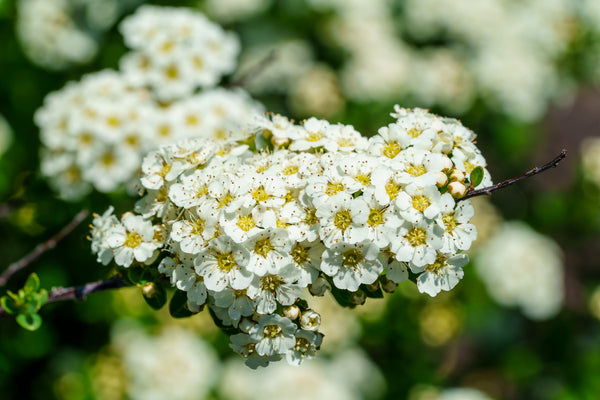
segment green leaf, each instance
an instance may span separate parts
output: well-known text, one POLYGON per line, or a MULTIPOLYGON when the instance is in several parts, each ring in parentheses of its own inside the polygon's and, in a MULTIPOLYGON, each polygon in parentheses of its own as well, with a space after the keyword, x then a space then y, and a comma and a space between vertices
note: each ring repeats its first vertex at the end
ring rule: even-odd
POLYGON ((16 314, 20 311, 20 307, 15 303, 14 299, 11 298, 7 296, 2 296, 0 299, 0 304, 5 311, 10 314, 16 314))
POLYGON ((24 286, 23 290, 27 293, 32 293, 37 292, 40 286, 40 282, 39 278, 36 273, 32 273, 28 278, 24 286))
POLYGON ((339 304, 344 307, 354 308, 356 306, 352 301, 352 292, 335 287, 335 285, 332 285, 331 290, 332 295, 339 304))
POLYGON ((161 309, 167 302, 167 296, 166 292, 164 288, 161 284, 151 282, 146 285, 153 285, 152 293, 147 293, 148 291, 144 289, 148 286, 144 286, 142 289, 143 296, 147 304, 154 309, 157 310, 161 309))
POLYGON ((151 272, 147 268, 137 267, 130 267, 127 271, 127 278, 132 284, 137 285, 144 285, 152 281, 153 279, 151 272))
POLYGON ((174 294, 171 299, 169 306, 169 311, 172 317, 177 318, 185 318, 195 314, 195 313, 191 312, 187 307, 187 293, 183 291, 176 290, 174 294))
POLYGON ((483 179, 484 175, 484 171, 482 167, 478 166, 478 167, 474 168, 470 175, 470 180, 472 187, 476 187, 480 185, 483 179))
POLYGON ((34 331, 40 327, 42 323, 42 318, 36 313, 20 313, 16 318, 17 323, 27 330, 34 331))

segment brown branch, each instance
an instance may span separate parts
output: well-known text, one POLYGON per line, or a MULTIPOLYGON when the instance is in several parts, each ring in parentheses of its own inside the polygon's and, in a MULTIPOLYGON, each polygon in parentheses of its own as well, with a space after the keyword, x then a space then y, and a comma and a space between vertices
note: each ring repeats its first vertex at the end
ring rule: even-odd
POLYGON ((0 287, 4 286, 7 281, 17 272, 25 268, 42 255, 46 251, 55 247, 59 241, 66 237, 71 232, 88 216, 88 210, 81 210, 71 222, 55 235, 45 242, 40 244, 34 248, 34 250, 24 257, 16 262, 11 264, 0 276, 0 287))
MULTIPOLYGON (((48 299, 46 304, 69 300, 81 301, 85 300, 86 296, 93 293, 120 288, 128 286, 123 280, 121 275, 115 275, 105 280, 88 283, 84 285, 75 287, 66 287, 53 288, 48 294, 48 299)), ((9 315, 0 305, 0 316, 9 315)))
POLYGON ((503 188, 522 180, 545 171, 551 168, 555 168, 561 160, 562 161, 566 156, 567 152, 564 148, 560 154, 551 161, 541 167, 536 167, 528 171, 523 174, 513 178, 508 179, 495 185, 480 189, 471 191, 456 200, 457 202, 463 200, 473 197, 485 194, 490 196, 492 192, 503 188))
POLYGON ((276 58, 276 52, 273 50, 271 50, 268 55, 255 65, 251 68, 244 74, 240 77, 227 85, 227 88, 244 87, 253 79, 265 70, 269 65, 269 64, 273 63, 276 58))

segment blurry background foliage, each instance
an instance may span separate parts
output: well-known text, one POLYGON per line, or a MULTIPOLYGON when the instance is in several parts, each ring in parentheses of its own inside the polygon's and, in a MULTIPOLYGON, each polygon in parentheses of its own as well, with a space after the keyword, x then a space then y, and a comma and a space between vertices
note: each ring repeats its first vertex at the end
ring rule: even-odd
MULTIPOLYGON (((475 202, 480 236, 473 251, 495 251, 491 257, 503 258, 503 249, 484 245, 505 220, 521 220, 551 242, 538 248, 559 267, 536 271, 559 279, 558 308, 537 319, 526 311, 527 291, 536 292, 537 279, 510 290, 521 290, 521 299, 512 301, 491 296, 473 265, 486 257, 476 255, 458 288, 433 299, 419 293, 409 281, 382 300, 370 299, 356 310, 320 309, 324 322, 331 320, 319 359, 291 372, 272 366, 258 374, 244 370, 206 314, 175 322, 163 311, 155 313, 143 301, 137 288, 92 295, 86 302, 50 304, 42 309, 43 326, 33 333, 18 327, 12 318, 0 318, 0 392, 3 399, 165 398, 159 393, 170 393, 170 398, 284 398, 291 381, 306 391, 319 389, 339 398, 435 399, 443 397, 443 387, 473 387, 496 399, 597 399, 600 392, 600 264, 597 251, 600 247, 600 8, 595 1, 465 1, 467 23, 442 20, 440 15, 465 15, 444 0, 427 15, 412 1, 244 0, 154 1, 148 3, 189 7, 205 11, 227 29, 238 33, 242 43, 242 72, 276 47, 275 58, 246 88, 270 110, 299 119, 314 115, 351 124, 366 135, 391 122, 388 114, 395 103, 408 107, 427 107, 440 114, 458 117, 478 134, 478 142, 496 182, 553 158, 564 146, 570 154, 561 167, 475 202), (536 98, 509 98, 527 86, 545 76, 536 98), (496 36, 486 36, 485 20, 498 19, 496 36), (529 48, 511 50, 512 45, 530 40, 539 54, 529 48), (507 64, 483 64, 485 51, 507 64), (522 7, 530 14, 530 20, 509 13, 522 7), (498 75, 499 86, 485 79, 485 71, 498 75), (556 31, 542 30, 547 17, 556 31), (198 374, 188 378, 182 365, 198 374), (513 55, 528 54, 528 60, 514 59, 513 55), (166 361, 155 361, 163 353, 170 353, 166 361), (178 349, 176 343, 187 343, 187 350, 178 349), (483 46, 472 39, 478 32, 483 46), (375 88, 369 94, 360 85, 375 88), (368 38, 384 47, 378 50, 368 38)), ((101 213, 111 203, 120 211, 129 209, 133 201, 123 193, 93 194, 76 204, 59 201, 39 175, 39 138, 31 117, 46 95, 89 72, 118 67, 118 58, 126 51, 115 25, 141 1, 43 0, 66 9, 74 27, 85 34, 85 58, 74 54, 53 58, 28 42, 42 23, 19 28, 27 1, 0 0, 0 208, 0 250, 5 267, 59 230, 82 208, 101 213)), ((39 275, 42 287, 71 286, 106 278, 111 271, 95 262, 85 237, 89 231, 84 224, 29 268, 39 275)), ((533 248, 523 251, 521 271, 505 279, 521 280, 539 260, 533 248)), ((16 274, 0 292, 16 291, 24 285, 28 271, 16 274)))

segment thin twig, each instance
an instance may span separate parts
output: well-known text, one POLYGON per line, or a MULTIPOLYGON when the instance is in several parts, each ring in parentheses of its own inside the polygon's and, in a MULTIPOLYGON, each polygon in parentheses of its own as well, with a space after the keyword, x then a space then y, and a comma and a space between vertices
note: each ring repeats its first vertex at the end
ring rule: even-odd
POLYGON ((478 190, 474 190, 467 193, 462 197, 456 200, 458 201, 464 200, 473 197, 485 194, 490 195, 494 191, 505 187, 527 178, 545 171, 551 168, 555 168, 561 160, 562 161, 566 156, 567 152, 564 148, 560 154, 551 161, 541 167, 536 167, 514 178, 508 179, 495 185, 484 188, 478 190))
POLYGON ((71 232, 88 216, 88 210, 81 210, 71 222, 55 235, 45 242, 40 244, 34 248, 34 250, 24 257, 16 262, 11 264, 0 276, 0 287, 4 286, 7 281, 17 272, 25 268, 42 255, 46 251, 55 247, 59 241, 66 237, 71 232))
MULTIPOLYGON (((46 304, 69 300, 81 301, 85 300, 86 296, 93 293, 125 287, 127 285, 123 280, 121 275, 115 275, 105 280, 88 283, 84 285, 75 287, 66 287, 53 288, 48 294, 48 299, 46 304)), ((0 316, 9 315, 0 305, 0 316)))
POLYGON ((227 85, 227 88, 244 87, 253 79, 257 76, 276 59, 276 54, 275 50, 271 50, 268 55, 259 62, 240 77, 227 85))

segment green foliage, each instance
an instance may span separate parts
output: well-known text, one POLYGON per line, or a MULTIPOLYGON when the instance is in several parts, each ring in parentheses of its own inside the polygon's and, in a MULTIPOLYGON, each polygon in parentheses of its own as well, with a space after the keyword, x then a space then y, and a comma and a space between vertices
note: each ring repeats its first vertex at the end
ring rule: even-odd
POLYGON ((187 293, 176 289, 173 295, 169 304, 169 311, 171 316, 175 318, 186 318, 196 314, 190 310, 187 306, 187 293))
POLYGON ((474 168, 470 175, 470 178, 469 178, 472 188, 479 186, 483 180, 484 175, 484 171, 482 167, 478 166, 478 167, 474 168))
POLYGON ((37 313, 41 307, 45 304, 48 298, 48 292, 44 289, 40 289, 40 280, 36 273, 32 273, 27 280, 23 288, 19 290, 16 294, 7 290, 7 295, 0 297, 0 304, 9 314, 16 315, 16 320, 19 325, 28 330, 33 331, 38 329, 42 323, 42 319, 37 313))

